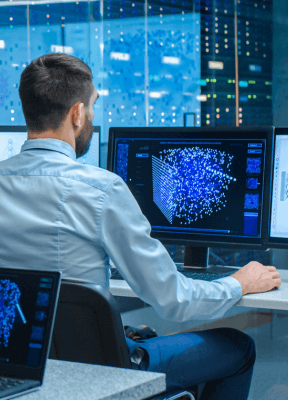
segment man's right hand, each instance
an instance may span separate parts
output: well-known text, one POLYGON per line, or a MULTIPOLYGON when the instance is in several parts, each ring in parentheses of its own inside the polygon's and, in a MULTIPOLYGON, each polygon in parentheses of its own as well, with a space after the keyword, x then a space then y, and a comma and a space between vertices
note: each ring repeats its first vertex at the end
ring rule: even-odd
POLYGON ((281 284, 280 274, 274 266, 265 266, 258 262, 252 261, 240 269, 235 273, 231 276, 239 281, 242 287, 242 295, 250 293, 257 293, 269 291, 275 288, 278 288, 281 284))

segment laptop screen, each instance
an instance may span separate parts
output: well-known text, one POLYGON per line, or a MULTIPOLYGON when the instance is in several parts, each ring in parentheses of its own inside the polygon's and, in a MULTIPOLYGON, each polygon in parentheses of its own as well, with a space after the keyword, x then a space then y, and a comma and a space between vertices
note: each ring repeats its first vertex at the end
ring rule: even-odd
POLYGON ((47 356, 47 350, 50 340, 51 332, 58 293, 60 276, 60 272, 30 271, 19 269, 6 269, 0 268, 0 365, 15 366, 42 368, 47 356))

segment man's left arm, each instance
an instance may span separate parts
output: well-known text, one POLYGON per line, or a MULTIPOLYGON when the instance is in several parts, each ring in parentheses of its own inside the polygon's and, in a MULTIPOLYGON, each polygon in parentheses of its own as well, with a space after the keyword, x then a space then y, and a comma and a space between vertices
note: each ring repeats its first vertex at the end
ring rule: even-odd
POLYGON ((100 224, 100 234, 102 245, 111 259, 137 296, 155 308, 156 312, 163 318, 178 321, 184 321, 194 318, 217 318, 221 316, 242 297, 242 287, 236 279, 229 277, 213 282, 208 282, 190 279, 178 272, 175 264, 162 244, 150 236, 151 227, 145 216, 141 213, 140 207, 125 183, 121 178, 116 178, 106 193, 103 202, 100 224))

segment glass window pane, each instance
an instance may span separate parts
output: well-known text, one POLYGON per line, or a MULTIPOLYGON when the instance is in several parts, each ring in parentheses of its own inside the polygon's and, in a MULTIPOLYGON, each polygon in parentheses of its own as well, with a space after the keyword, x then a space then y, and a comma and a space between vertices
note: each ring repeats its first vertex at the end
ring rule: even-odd
POLYGON ((180 7, 168 7, 148 2, 147 32, 147 58, 146 62, 147 74, 149 114, 148 126, 183 126, 185 120, 190 126, 200 125, 200 14, 187 11, 180 7))

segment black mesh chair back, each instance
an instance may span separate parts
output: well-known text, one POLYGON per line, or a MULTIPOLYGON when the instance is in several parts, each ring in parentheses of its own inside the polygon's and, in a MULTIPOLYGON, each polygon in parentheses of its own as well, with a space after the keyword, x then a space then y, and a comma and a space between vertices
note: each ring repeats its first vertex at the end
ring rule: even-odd
POLYGON ((61 283, 60 293, 51 345, 49 358, 67 361, 71 361, 125 368, 131 368, 128 350, 124 334, 123 326, 117 303, 109 291, 98 285, 80 283, 63 279, 61 283))
MULTIPOLYGON (((114 298, 109 291, 98 285, 80 283, 73 281, 62 279, 60 292, 50 350, 49 358, 58 360, 79 362, 125 368, 131 368, 131 364, 128 349, 125 338, 123 326, 118 306, 114 298)), ((196 397, 197 387, 193 387, 186 391, 166 392, 156 396, 152 396, 149 400, 195 400, 196 397)))

